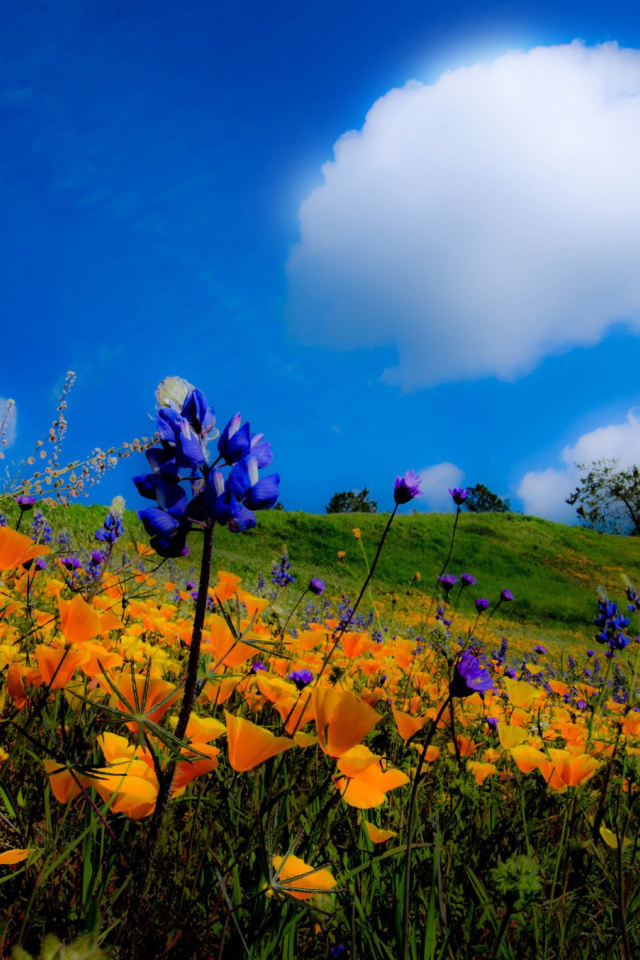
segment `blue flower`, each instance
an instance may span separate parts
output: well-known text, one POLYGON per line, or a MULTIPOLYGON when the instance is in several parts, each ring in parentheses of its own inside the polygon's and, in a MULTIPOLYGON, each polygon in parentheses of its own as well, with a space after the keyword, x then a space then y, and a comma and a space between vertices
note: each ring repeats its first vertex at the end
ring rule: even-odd
POLYGON ((292 671, 288 676, 287 679, 291 680, 296 686, 298 690, 301 690, 313 681, 313 675, 311 671, 306 669, 292 671))
POLYGON ((494 689, 494 682, 488 670, 482 666, 476 657, 467 650, 462 655, 454 666, 454 673, 449 692, 452 697, 466 697, 476 693, 481 693, 494 689))
POLYGON ((265 509, 273 506, 278 501, 280 474, 273 474, 260 479, 258 473, 259 467, 257 457, 249 456, 235 465, 228 478, 228 489, 233 496, 251 510, 265 509))

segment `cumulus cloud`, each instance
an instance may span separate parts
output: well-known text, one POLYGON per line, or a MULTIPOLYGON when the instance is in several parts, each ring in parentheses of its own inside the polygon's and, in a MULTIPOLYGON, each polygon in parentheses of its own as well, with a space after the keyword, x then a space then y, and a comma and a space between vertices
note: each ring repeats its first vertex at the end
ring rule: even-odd
POLYGON ((419 471, 421 486, 421 496, 430 510, 441 511, 452 508, 452 500, 448 492, 449 489, 462 486, 464 475, 462 470, 454 464, 449 462, 445 462, 427 467, 419 471))
POLYGON ((577 486, 581 475, 574 464, 589 465, 598 459, 618 459, 620 469, 627 469, 636 464, 640 464, 640 423, 634 411, 630 411, 625 422, 601 427, 579 437, 575 444, 564 448, 561 457, 564 466, 560 468, 551 467, 543 471, 531 471, 524 476, 518 488, 518 495, 523 501, 525 513, 567 523, 574 522, 576 518, 575 509, 564 502, 577 486))
POLYGON ((323 166, 324 183, 301 204, 299 215, 301 239, 288 257, 289 321, 293 334, 303 342, 343 349, 387 345, 397 349, 398 366, 385 372, 386 379, 409 390, 433 384, 489 376, 512 379, 529 371, 546 355, 575 346, 598 344, 611 323, 624 320, 635 333, 640 332, 640 179, 636 163, 640 152, 640 52, 610 43, 595 47, 574 44, 507 53, 493 62, 447 72, 431 85, 413 81, 382 96, 369 111, 362 130, 346 132, 336 143, 334 160, 323 166))
POLYGON ((16 438, 17 422, 17 412, 15 403, 0 396, 0 452, 13 444, 16 438))

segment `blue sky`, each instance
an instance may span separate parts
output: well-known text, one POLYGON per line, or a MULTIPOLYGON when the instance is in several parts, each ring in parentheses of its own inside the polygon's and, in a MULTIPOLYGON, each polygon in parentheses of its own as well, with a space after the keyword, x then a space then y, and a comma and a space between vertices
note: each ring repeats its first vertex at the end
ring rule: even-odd
MULTIPOLYGON (((637 371, 640 365, 640 229, 640 26, 632 4, 478 4, 236 2, 22 3, 0 1, 1 326, 3 347, 0 394, 17 402, 16 437, 7 457, 19 460, 48 429, 66 370, 78 374, 68 411, 68 460, 149 431, 156 384, 167 375, 180 375, 205 391, 222 425, 239 409, 272 443, 285 507, 320 512, 335 490, 368 487, 382 510, 390 508, 395 475, 409 468, 424 472, 427 495, 420 509, 444 508, 447 485, 483 483, 529 512, 570 521, 562 499, 574 487, 573 461, 618 455, 622 463, 640 462, 637 371)), ((129 479, 145 465, 128 461, 107 477, 91 498, 104 503, 120 492, 132 508, 140 504, 129 479)))

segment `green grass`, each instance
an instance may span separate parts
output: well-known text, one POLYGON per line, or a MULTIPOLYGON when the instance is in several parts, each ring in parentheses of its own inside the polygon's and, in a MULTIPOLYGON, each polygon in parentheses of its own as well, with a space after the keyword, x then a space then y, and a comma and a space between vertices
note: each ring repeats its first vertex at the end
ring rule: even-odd
MULTIPOLYGON (((486 596, 493 602, 505 586, 512 591, 517 602, 501 606, 501 616, 515 624, 535 626, 552 632, 558 629, 592 632, 596 586, 601 583, 614 599, 623 599, 622 572, 640 585, 640 543, 634 538, 601 534, 518 514, 468 514, 461 514, 449 573, 471 572, 478 580, 477 586, 467 591, 467 608, 476 596, 486 596)), ((261 571, 269 583, 271 566, 286 545, 298 586, 305 586, 312 575, 325 578, 330 596, 356 595, 366 573, 361 547, 352 534, 354 526, 362 530, 362 541, 371 562, 389 514, 312 515, 301 512, 267 511, 258 515, 258 527, 244 536, 231 534, 225 527, 216 529, 214 569, 229 570, 243 577, 249 590, 254 587, 261 571), (346 550, 346 559, 340 565, 336 554, 346 550)), ((420 589, 429 596, 448 550, 454 519, 452 514, 397 515, 373 578, 375 595, 385 598, 392 594, 404 595, 418 570, 422 577, 420 589)), ((56 531, 66 527, 76 542, 88 543, 105 516, 105 507, 73 505, 64 510, 44 509, 56 531)), ((197 532, 189 538, 191 556, 168 567, 167 577, 199 569, 200 550, 197 532)), ((145 543, 149 541, 134 511, 125 512, 126 532, 145 543)), ((31 517, 27 514, 22 527, 28 532, 31 517)))

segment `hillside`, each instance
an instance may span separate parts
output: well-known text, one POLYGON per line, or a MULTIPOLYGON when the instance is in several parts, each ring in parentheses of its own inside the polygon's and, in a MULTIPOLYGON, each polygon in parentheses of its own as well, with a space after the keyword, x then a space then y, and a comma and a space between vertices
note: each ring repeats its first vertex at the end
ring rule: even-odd
MULTIPOLYGON (((640 544, 637 539, 596 533, 518 514, 461 514, 449 573, 471 572, 479 581, 462 599, 469 609, 475 596, 486 596, 493 601, 505 586, 511 590, 517 602, 502 606, 503 619, 551 630, 562 628, 591 634, 597 584, 603 584, 613 599, 624 601, 621 573, 640 585, 640 544)), ((305 586, 313 575, 325 579, 330 596, 355 595, 366 573, 362 543, 371 561, 389 514, 310 515, 301 512, 267 511, 258 515, 258 527, 242 537, 220 527, 216 530, 214 569, 230 570, 245 578, 248 587, 254 587, 261 572, 269 583, 271 566, 286 544, 297 586, 305 586), (352 535, 354 526, 362 529, 361 544, 352 535), (338 551, 346 551, 344 561, 338 562, 338 551)), ((454 518, 453 514, 414 514, 396 516, 373 580, 375 594, 381 598, 420 590, 429 595, 448 550, 454 518), (422 578, 418 585, 413 578, 418 570, 422 578)), ((73 505, 65 510, 44 510, 56 532, 66 528, 77 542, 89 543, 105 515, 105 507, 73 505)), ((198 534, 190 535, 191 557, 176 563, 178 570, 169 568, 166 575, 188 576, 198 562, 198 534)), ((125 530, 144 542, 148 539, 134 511, 125 512, 125 530)), ((31 518, 26 514, 22 529, 28 532, 31 518)))

